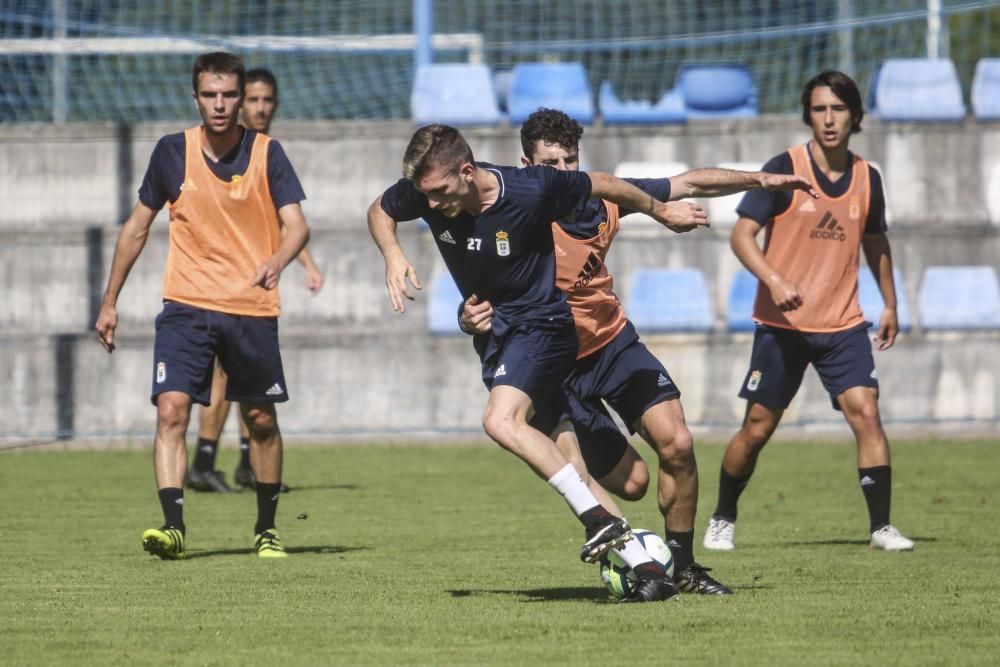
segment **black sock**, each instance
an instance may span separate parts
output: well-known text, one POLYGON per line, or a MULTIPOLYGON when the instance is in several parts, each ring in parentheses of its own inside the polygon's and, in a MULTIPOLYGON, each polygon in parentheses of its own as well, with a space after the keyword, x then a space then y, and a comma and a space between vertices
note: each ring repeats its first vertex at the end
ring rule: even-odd
POLYGON ((183 519, 183 500, 184 494, 183 489, 174 487, 168 487, 159 490, 158 494, 164 518, 164 526, 179 529, 183 534, 185 531, 185 527, 183 519))
POLYGON ((588 537, 601 526, 607 523, 608 519, 612 516, 608 510, 601 505, 597 505, 581 513, 579 519, 584 526, 588 537))
POLYGON ((275 517, 278 500, 280 496, 280 482, 274 483, 262 483, 258 481, 256 484, 256 489, 258 512, 257 523, 255 529, 255 534, 258 534, 265 530, 275 528, 275 517))
POLYGON ((249 437, 241 437, 239 446, 240 452, 240 457, 238 465, 238 468, 247 470, 251 469, 250 456, 250 441, 249 437))
POLYGON ((861 488, 867 504, 870 518, 870 530, 873 532, 889 524, 891 493, 891 466, 885 465, 866 468, 859 468, 858 472, 861 488))
POLYGON ((681 532, 668 530, 666 533, 666 543, 670 550, 674 560, 674 571, 678 573, 690 566, 694 561, 693 550, 694 530, 681 532))
POLYGON ((720 466, 719 492, 717 506, 712 518, 722 518, 734 523, 737 517, 737 506, 739 498, 749 481, 752 475, 748 475, 744 477, 735 477, 727 473, 724 468, 720 466))
POLYGON ((215 463, 218 445, 218 441, 199 437, 196 449, 195 459, 193 465, 194 469, 201 471, 211 471, 215 469, 215 463))

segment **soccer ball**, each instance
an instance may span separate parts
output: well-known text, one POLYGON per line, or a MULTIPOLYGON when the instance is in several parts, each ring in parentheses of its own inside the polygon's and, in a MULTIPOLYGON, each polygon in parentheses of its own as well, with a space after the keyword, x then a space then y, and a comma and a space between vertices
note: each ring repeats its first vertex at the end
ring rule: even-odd
MULTIPOLYGON (((619 555, 612 550, 601 560, 600 575, 605 587, 615 597, 624 597, 632 592, 637 579, 635 574, 619 555)), ((669 577, 673 577, 674 563, 672 555, 668 547, 660 536, 651 531, 643 529, 635 529, 632 533, 652 559, 664 566, 669 577)))

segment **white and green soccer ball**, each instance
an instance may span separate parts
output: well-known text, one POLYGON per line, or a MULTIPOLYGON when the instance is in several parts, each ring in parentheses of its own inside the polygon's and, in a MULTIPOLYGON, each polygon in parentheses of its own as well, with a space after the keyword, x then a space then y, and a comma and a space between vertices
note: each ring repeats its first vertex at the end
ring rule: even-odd
MULTIPOLYGON (((635 574, 619 555, 613 551, 609 551, 601 561, 600 572, 601 578, 608 591, 614 596, 619 598, 630 594, 634 589, 637 578, 635 574)), ((664 566, 668 576, 673 577, 674 563, 672 555, 668 547, 660 536, 651 531, 643 529, 635 529, 632 533, 652 559, 664 566)))

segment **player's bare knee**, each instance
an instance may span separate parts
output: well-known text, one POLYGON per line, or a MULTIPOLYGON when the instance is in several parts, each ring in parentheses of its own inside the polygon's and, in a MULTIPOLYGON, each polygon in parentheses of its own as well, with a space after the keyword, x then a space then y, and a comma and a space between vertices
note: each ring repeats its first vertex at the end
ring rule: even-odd
POLYGON ((516 434, 514 420, 510 415, 504 414, 497 410, 488 407, 483 416, 482 422, 485 433, 493 440, 506 449, 515 449, 516 434))
POLYGON ((186 400, 173 400, 163 396, 159 396, 157 403, 157 427, 158 431, 161 435, 181 433, 186 430, 189 413, 189 405, 186 400))
POLYGON ((624 500, 633 502, 643 499, 648 491, 649 481, 648 470, 644 469, 634 471, 630 477, 626 479, 618 496, 624 500))
POLYGON ((251 439, 259 443, 271 440, 277 434, 278 430, 277 422, 275 414, 271 411, 259 408, 248 408, 246 415, 246 420, 248 428, 250 432, 251 439))

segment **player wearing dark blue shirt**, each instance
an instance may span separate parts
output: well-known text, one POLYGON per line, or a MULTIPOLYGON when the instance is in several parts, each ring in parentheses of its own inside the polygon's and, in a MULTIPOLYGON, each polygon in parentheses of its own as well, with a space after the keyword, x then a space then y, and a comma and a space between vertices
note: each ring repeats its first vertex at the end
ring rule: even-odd
MULTIPOLYGON (((674 580, 679 590, 702 594, 726 594, 732 591, 711 577, 694 559, 693 542, 698 476, 692 437, 686 426, 679 391, 667 371, 639 339, 613 289, 613 279, 604 262, 621 225, 620 219, 633 211, 608 202, 593 199, 551 225, 557 249, 557 284, 566 291, 581 342, 576 365, 564 383, 569 405, 566 417, 571 421, 587 473, 604 488, 630 501, 644 496, 650 475, 640 455, 631 447, 605 406, 605 402, 617 412, 631 433, 639 433, 659 455, 658 504, 664 519, 665 537, 675 561, 674 580)), ((807 180, 798 177, 720 169, 697 169, 670 178, 624 179, 658 199, 722 195, 753 188, 809 188, 807 180)), ((541 109, 531 114, 520 130, 524 165, 545 165, 561 171, 576 172, 579 168, 579 143, 584 128, 558 109, 541 109)), ((462 329, 483 336, 490 328, 489 302, 465 303, 461 317, 462 329)), ((604 502, 614 512, 617 508, 610 498, 604 502)), ((565 429, 557 437, 569 437, 565 429)))
MULTIPOLYGON (((419 280, 395 238, 396 221, 419 216, 428 221, 448 268, 464 296, 476 295, 493 302, 494 328, 482 353, 484 380, 491 392, 483 419, 486 434, 523 460, 563 496, 585 527, 588 536, 580 557, 589 563, 629 539, 630 530, 626 521, 613 517, 597 500, 553 441, 527 423, 539 407, 546 404, 573 365, 577 350, 576 332, 565 296, 556 288, 551 221, 571 214, 585 198, 597 197, 646 212, 665 223, 675 222, 670 208, 631 185, 605 174, 568 173, 542 168, 519 169, 476 163, 466 142, 454 128, 434 124, 417 130, 404 154, 404 182, 397 183, 369 207, 369 228, 386 261, 387 288, 394 309, 401 312, 409 295, 407 281, 419 288, 419 280)), ((638 601, 667 598, 672 588, 661 574, 638 601)))

